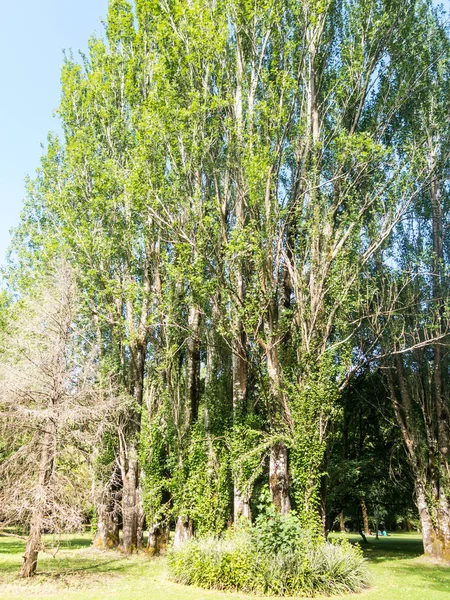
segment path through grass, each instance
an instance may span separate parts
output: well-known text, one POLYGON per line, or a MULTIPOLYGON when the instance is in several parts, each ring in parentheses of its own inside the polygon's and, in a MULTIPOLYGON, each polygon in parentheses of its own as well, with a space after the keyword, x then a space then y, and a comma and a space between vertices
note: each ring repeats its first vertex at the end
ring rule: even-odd
MULTIPOLYGON (((39 575, 30 581, 16 579, 25 543, 17 539, 0 537, 0 600, 27 600, 33 598, 59 600, 226 600, 256 598, 252 596, 208 591, 179 585, 168 581, 165 558, 151 559, 144 555, 125 557, 118 552, 102 552, 91 549, 89 535, 64 537, 60 550, 54 558, 44 554, 38 563, 39 575)), ((377 540, 372 538, 365 550, 374 579, 374 587, 365 593, 352 595, 353 599, 376 600, 450 600, 450 567, 435 565, 421 558, 422 546, 420 536, 409 535, 395 535, 377 540)), ((353 541, 358 541, 357 536, 348 536, 353 541)))

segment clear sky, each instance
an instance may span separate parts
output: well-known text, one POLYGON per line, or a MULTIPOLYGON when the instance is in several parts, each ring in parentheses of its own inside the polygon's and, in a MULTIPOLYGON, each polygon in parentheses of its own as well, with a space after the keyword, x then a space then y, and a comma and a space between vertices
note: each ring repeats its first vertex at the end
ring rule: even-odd
MULTIPOLYGON (((1 15, 0 24, 0 202, 0 263, 4 263, 6 249, 10 241, 9 229, 17 224, 24 196, 24 179, 27 174, 33 175, 38 166, 41 153, 41 143, 45 143, 48 131, 59 131, 58 120, 53 117, 53 111, 58 107, 60 90, 60 70, 63 59, 62 49, 86 50, 89 37, 94 32, 100 33, 103 29, 101 21, 106 15, 108 0, 0 0, 1 15)), ((444 0, 444 6, 449 7, 449 0, 444 0)))
POLYGON ((60 71, 63 60, 62 49, 86 50, 89 37, 94 32, 101 33, 103 29, 101 21, 106 17, 108 0, 0 0, 1 15, 0 22, 0 221, 0 263, 4 262, 6 249, 10 240, 9 229, 17 224, 24 196, 24 179, 27 174, 33 175, 38 166, 42 150, 40 144, 45 142, 49 130, 59 131, 58 121, 52 114, 59 104, 60 88, 60 71))

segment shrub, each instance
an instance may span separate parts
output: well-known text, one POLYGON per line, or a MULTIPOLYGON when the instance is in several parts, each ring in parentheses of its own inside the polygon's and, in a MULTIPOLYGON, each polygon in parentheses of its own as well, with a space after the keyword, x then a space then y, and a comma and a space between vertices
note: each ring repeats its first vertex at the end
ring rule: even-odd
POLYGON ((280 552, 284 554, 295 553, 304 553, 308 548, 313 546, 314 541, 311 535, 302 525, 299 519, 293 511, 285 515, 281 515, 273 506, 269 506, 258 516, 252 529, 252 538, 255 545, 261 553, 273 555, 280 552))
POLYGON ((353 546, 348 542, 344 540, 339 543, 326 543, 319 546, 308 553, 308 565, 312 587, 316 593, 339 594, 359 591, 370 586, 371 579, 363 557, 361 547, 353 546))
POLYGON ((360 548, 351 546, 348 542, 331 544, 314 542, 312 537, 298 530, 298 523, 292 515, 290 518, 276 518, 265 523, 258 522, 250 529, 220 538, 210 537, 191 540, 179 548, 171 550, 168 557, 171 576, 177 582, 209 589, 228 590, 284 596, 298 595, 309 596, 320 594, 337 594, 360 591, 370 585, 370 578, 360 548), (295 533, 299 533, 299 539, 295 539, 295 533))
POLYGON ((180 583, 211 589, 227 590, 259 591, 263 587, 262 582, 258 581, 258 574, 255 570, 255 561, 257 557, 249 534, 241 532, 232 537, 226 538, 208 537, 190 540, 176 550, 171 550, 168 556, 169 566, 173 579, 180 583))

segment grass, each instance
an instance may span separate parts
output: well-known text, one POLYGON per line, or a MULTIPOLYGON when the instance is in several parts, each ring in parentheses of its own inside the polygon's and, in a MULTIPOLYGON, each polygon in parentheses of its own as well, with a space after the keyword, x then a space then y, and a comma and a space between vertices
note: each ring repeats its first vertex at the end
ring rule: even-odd
MULTIPOLYGON (((102 552, 90 548, 90 537, 86 535, 64 536, 59 550, 54 557, 44 554, 39 558, 38 575, 30 581, 24 581, 17 578, 17 573, 20 566, 24 543, 20 540, 8 537, 0 537, 0 600, 27 600, 31 598, 59 600, 135 600, 217 600, 248 599, 256 597, 242 594, 225 593, 202 590, 168 582, 165 558, 150 559, 144 554, 127 558, 116 551, 102 552)), ((450 600, 450 567, 434 564, 421 557, 422 547, 420 535, 411 534, 395 534, 387 538, 375 539, 371 537, 365 551, 374 579, 373 589, 360 594, 351 595, 353 599, 370 600, 450 600)), ((351 541, 359 541, 359 536, 348 536, 351 541)))

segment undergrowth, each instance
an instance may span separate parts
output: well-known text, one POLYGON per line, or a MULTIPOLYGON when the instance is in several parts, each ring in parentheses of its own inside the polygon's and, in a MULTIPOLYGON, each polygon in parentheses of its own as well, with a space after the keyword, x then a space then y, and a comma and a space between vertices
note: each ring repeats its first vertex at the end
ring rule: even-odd
POLYGON ((295 516, 271 516, 264 524, 261 520, 255 526, 219 537, 206 537, 190 540, 177 549, 171 549, 168 558, 171 576, 177 582, 209 589, 238 591, 281 596, 308 596, 341 594, 360 591, 370 586, 370 575, 359 546, 353 546, 345 540, 326 543, 303 533, 295 516))

